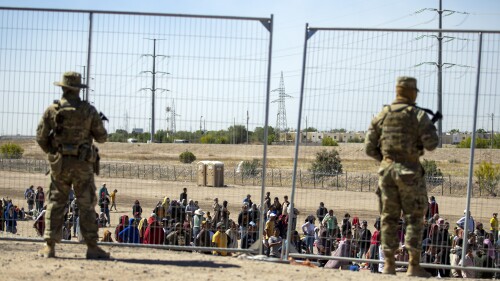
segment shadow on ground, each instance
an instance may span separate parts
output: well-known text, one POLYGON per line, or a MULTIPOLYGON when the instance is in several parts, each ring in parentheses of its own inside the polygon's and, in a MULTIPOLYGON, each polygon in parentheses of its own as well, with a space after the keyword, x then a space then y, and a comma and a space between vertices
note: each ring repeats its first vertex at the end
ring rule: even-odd
POLYGON ((211 261, 204 261, 182 260, 172 261, 160 260, 138 259, 111 259, 120 262, 135 264, 159 265, 167 265, 185 267, 196 267, 219 268, 240 268, 240 266, 232 264, 222 263, 218 263, 211 261))

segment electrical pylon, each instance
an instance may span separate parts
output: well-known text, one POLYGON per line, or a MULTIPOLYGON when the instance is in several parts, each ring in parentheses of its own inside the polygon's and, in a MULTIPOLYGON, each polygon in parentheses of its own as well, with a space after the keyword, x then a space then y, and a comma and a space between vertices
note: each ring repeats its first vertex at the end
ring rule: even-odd
POLYGON ((286 142, 286 133, 288 130, 286 114, 285 99, 287 98, 291 98, 293 97, 287 94, 286 95, 283 76, 283 72, 281 72, 281 77, 280 81, 279 88, 271 91, 278 91, 279 97, 279 98, 271 102, 273 103, 277 102, 278 104, 278 110, 275 130, 278 136, 278 140, 280 140, 280 137, 279 137, 281 133, 285 133, 285 137, 284 141, 286 142))

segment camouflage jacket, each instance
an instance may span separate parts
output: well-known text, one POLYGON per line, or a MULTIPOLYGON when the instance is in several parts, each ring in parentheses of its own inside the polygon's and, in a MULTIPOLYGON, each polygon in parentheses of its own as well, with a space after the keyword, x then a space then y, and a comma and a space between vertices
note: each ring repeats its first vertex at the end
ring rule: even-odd
POLYGON ((107 137, 107 132, 97 110, 87 102, 79 99, 65 99, 64 97, 60 100, 56 101, 46 109, 38 125, 37 131, 36 140, 39 145, 45 153, 53 153, 58 150, 61 146, 70 145, 78 146, 82 144, 87 144, 91 145, 93 140, 102 143, 106 141, 107 137))
POLYGON ((435 149, 438 144, 438 137, 435 127, 427 115, 426 112, 413 105, 393 102, 391 105, 386 105, 382 110, 372 121, 365 138, 365 153, 380 162, 384 158, 388 158, 396 162, 418 162, 419 156, 423 155, 425 149, 430 151, 435 149))

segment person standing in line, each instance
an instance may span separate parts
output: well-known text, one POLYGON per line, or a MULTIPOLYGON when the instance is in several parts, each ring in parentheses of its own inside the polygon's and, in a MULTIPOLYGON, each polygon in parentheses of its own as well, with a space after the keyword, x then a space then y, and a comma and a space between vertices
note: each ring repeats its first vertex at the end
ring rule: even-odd
POLYGON ((179 202, 183 202, 181 201, 186 200, 187 203, 187 188, 183 188, 183 192, 180 195, 180 196, 179 202))
POLYGON ((493 237, 493 244, 497 244, 496 243, 498 239, 498 225, 499 227, 497 216, 498 214, 493 212, 492 217, 490 220, 490 230, 493 237))
POLYGON ((428 211, 427 192, 424 177, 424 171, 419 159, 424 154, 424 150, 432 151, 438 146, 439 140, 435 127, 424 110, 416 106, 416 100, 418 91, 416 79, 411 77, 398 77, 396 84, 396 100, 390 105, 384 106, 381 112, 372 120, 365 139, 365 150, 367 155, 380 162, 379 175, 379 186, 377 190, 381 208, 381 243, 385 258, 384 274, 396 274, 394 253, 399 247, 397 236, 398 221, 402 210, 407 226, 407 231, 405 245, 409 253, 409 264, 407 276, 430 277, 429 273, 419 265, 422 246, 423 217, 428 211))
POLYGON ((79 95, 80 90, 88 86, 81 84, 81 73, 67 72, 62 75, 62 81, 53 83, 61 87, 63 93, 61 99, 57 100, 46 109, 37 128, 36 140, 41 149, 48 155, 51 171, 50 176, 51 180, 49 188, 47 209, 45 217, 46 225, 44 236, 46 243, 45 247, 38 252, 39 256, 49 258, 55 257, 55 244, 61 241, 64 211, 69 197, 69 191, 73 186, 80 211, 79 223, 81 233, 87 245, 86 259, 107 259, 111 256, 97 245, 98 237, 98 229, 95 217, 95 207, 97 203, 96 188, 94 180, 94 173, 99 174, 99 159, 98 150, 93 141, 104 143, 107 138, 107 132, 103 124, 104 115, 100 114, 90 103, 81 99, 79 95))
POLYGON ((114 206, 115 210, 116 211, 117 211, 116 204, 116 195, 118 191, 116 190, 118 189, 114 189, 112 193, 110 195, 111 204, 110 211, 113 209, 114 206))

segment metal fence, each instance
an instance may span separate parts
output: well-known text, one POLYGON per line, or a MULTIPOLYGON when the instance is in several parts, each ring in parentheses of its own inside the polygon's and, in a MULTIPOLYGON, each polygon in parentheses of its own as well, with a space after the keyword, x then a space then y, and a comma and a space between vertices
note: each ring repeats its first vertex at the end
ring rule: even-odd
MULTIPOLYGON (((229 168, 224 171, 225 186, 197 186, 197 167, 162 164, 138 164, 133 162, 103 162, 100 176, 96 178, 96 186, 107 185, 109 191, 117 189, 118 210, 110 212, 107 225, 101 225, 100 234, 106 229, 113 231, 123 217, 135 215, 135 202, 140 201, 145 218, 151 213, 158 214, 164 200, 180 201, 184 187, 199 208, 213 215, 204 219, 210 221, 223 213, 237 224, 244 200, 249 195, 260 208, 249 213, 257 220, 259 232, 242 228, 240 234, 256 242, 252 252, 264 247, 260 239, 269 205, 279 206, 288 195, 299 213, 276 224, 283 229, 285 223, 293 224, 292 230, 301 231, 304 220, 311 216, 318 217, 318 206, 322 201, 326 207, 334 210, 341 226, 344 213, 349 213, 359 221, 368 220, 370 228, 378 214, 378 202, 373 193, 377 183, 376 166, 364 170, 373 169, 374 173, 345 172, 333 175, 315 174, 297 167, 317 151, 300 142, 310 136, 301 133, 301 127, 315 129, 318 138, 337 131, 357 132, 366 130, 373 115, 392 100, 395 77, 403 74, 419 78, 419 105, 435 109, 440 107, 445 117, 440 125, 442 132, 453 130, 475 132, 477 128, 493 128, 493 120, 500 117, 498 89, 499 31, 343 29, 306 27, 303 76, 297 129, 294 169, 267 169, 266 141, 262 152, 251 157, 262 160, 263 168, 259 174, 245 174, 229 168), (442 62, 438 62, 439 40, 442 44, 442 62), (479 98, 478 109, 474 110, 476 94, 479 98), (225 200, 228 207, 220 209, 225 200), (270 191, 269 199, 263 195, 270 191)), ((0 92, 2 99, 0 110, 0 135, 32 135, 46 106, 60 95, 51 83, 58 80, 65 70, 82 71, 89 88, 82 96, 108 115, 107 131, 165 132, 172 135, 185 131, 195 137, 189 141, 199 142, 206 133, 240 127, 249 130, 268 127, 273 18, 253 18, 42 9, 0 8, 0 92)), ((449 165, 442 171, 445 176, 428 178, 429 195, 434 195, 441 206, 440 213, 452 229, 464 209, 470 209, 476 220, 487 224, 491 213, 497 211, 498 200, 478 188, 472 177, 472 171, 459 174, 449 165)), ((28 157, 22 160, 0 159, 0 191, 6 202, 10 199, 29 216, 18 222, 19 237, 3 231, 0 238, 41 240, 34 229, 33 220, 39 211, 29 213, 23 193, 29 185, 47 187, 47 163, 28 157)), ((307 256, 300 232, 293 232, 290 239, 298 253, 289 253, 295 257, 311 257, 318 260, 343 259, 336 256, 318 255, 321 247, 314 248, 307 256)), ((487 153, 479 154, 471 151, 470 167, 484 161, 500 162, 487 153)), ((329 251, 334 252, 342 241, 336 237, 329 240, 329 251)), ((360 259, 361 255, 344 258, 349 261, 378 263, 382 261, 360 259)), ((360 245, 363 240, 355 236, 353 245, 360 245)), ((319 233, 317 246, 326 241, 319 233)), ((174 212, 169 212, 161 217, 171 219, 174 212)), ((188 227, 187 242, 194 238, 188 227)), ((164 227, 170 230, 172 221, 167 220, 164 227)), ((286 256, 292 247, 286 242, 286 256)), ((360 159, 364 166, 374 164, 360 159)), ((352 252, 359 252, 359 247, 351 247, 352 252)), ((443 246, 451 253, 451 244, 443 246)), ((406 261, 403 251, 399 260, 406 261)), ((175 250, 179 246, 164 245, 175 250)), ((241 159, 235 152, 232 159, 241 159)))
MULTIPOLYGON (((314 134, 316 138, 334 137, 336 132, 349 132, 353 134, 366 131, 372 118, 381 110, 383 104, 390 104, 395 97, 394 88, 396 76, 412 76, 417 78, 420 91, 417 100, 419 106, 441 111, 445 117, 436 125, 441 135, 451 131, 473 132, 473 141, 479 128, 493 135, 493 118, 499 110, 500 98, 498 91, 500 74, 498 70, 500 31, 377 29, 345 28, 315 28, 306 25, 304 47, 301 91, 297 129, 295 167, 301 166, 301 159, 312 153, 307 144, 314 134), (317 132, 311 134, 311 127, 317 132)), ((442 166, 442 174, 452 173, 458 177, 445 176, 428 183, 429 196, 450 193, 461 196, 460 198, 442 197, 438 199, 440 216, 448 226, 450 234, 457 225, 456 221, 464 215, 463 209, 470 210, 477 224, 482 223, 488 233, 491 214, 498 211, 498 201, 490 194, 480 198, 481 189, 473 188, 477 184, 473 172, 483 161, 498 164, 500 160, 471 149, 468 171, 458 172, 459 165, 447 158, 436 160, 437 166, 442 166)), ((370 213, 367 203, 362 197, 355 199, 347 195, 333 199, 322 197, 326 207, 336 210, 343 205, 356 205, 357 209, 352 210, 349 217, 336 213, 340 223, 346 218, 352 223, 353 238, 345 257, 362 262, 365 252, 360 253, 362 220, 367 220, 370 227, 374 224, 376 213, 370 213)), ((441 255, 443 260, 425 259, 425 263, 441 263, 440 275, 445 276, 444 268, 448 265, 459 266, 448 257, 454 247, 463 246, 455 240, 453 244, 445 238, 435 253, 441 255)), ((297 202, 317 201, 318 197, 313 193, 295 193, 300 188, 300 174, 296 167, 291 200, 297 202)), ((488 247, 479 242, 474 244, 475 255, 481 258, 482 252, 489 250, 495 262, 485 262, 484 267, 495 267, 498 262, 493 236, 488 247)), ((328 245, 329 250, 336 249, 327 236, 319 239, 319 245, 328 245)), ((332 256, 313 250, 316 258, 328 260, 332 256)), ((400 261, 408 261, 404 248, 399 255, 400 261)), ((303 254, 291 253, 291 257, 312 257, 303 254)), ((436 241, 432 240, 431 250, 436 250, 436 241)), ((423 250, 428 250, 431 243, 426 241, 427 247, 423 250)), ((475 265, 483 268, 483 263, 475 265)), ((450 273, 446 268, 446 277, 450 273)))
MULTIPOLYGON (((199 143, 202 137, 222 131, 246 131, 267 128, 269 104, 273 18, 172 14, 0 7, 0 93, 2 100, 0 107, 0 135, 20 138, 34 135, 39 121, 46 107, 61 96, 61 90, 53 85, 65 71, 76 71, 81 73, 88 88, 80 94, 110 119, 105 125, 109 133, 121 132, 150 133, 150 141, 156 142, 159 134, 172 138, 184 135, 192 136, 189 141, 199 143)), ((170 166, 134 165, 103 163, 101 173, 110 186, 117 185, 124 205, 118 208, 129 210, 136 199, 142 201, 145 209, 153 209, 165 196, 176 197, 183 189, 178 186, 192 186, 193 171, 170 166)), ((47 192, 46 164, 24 155, 28 160, 9 162, 1 172, 4 176, 0 181, 2 197, 11 199, 19 208, 27 206, 21 190, 31 185, 44 187, 47 192)), ((206 209, 210 207, 213 197, 232 198, 233 202, 241 202, 240 195, 227 189, 200 189, 191 197, 206 209)), ((31 223, 20 221, 18 234, 29 237, 36 237, 31 223)), ((233 133, 233 138, 221 139, 220 142, 235 143, 249 142, 243 135, 236 138, 233 133)), ((261 150, 253 155, 254 159, 265 160, 266 143, 261 150)), ((264 186, 251 188, 256 197, 262 197, 264 186)), ((112 213, 110 219, 115 227, 119 214, 112 213)), ((242 145, 240 152, 247 148, 242 145)))

